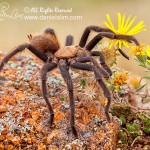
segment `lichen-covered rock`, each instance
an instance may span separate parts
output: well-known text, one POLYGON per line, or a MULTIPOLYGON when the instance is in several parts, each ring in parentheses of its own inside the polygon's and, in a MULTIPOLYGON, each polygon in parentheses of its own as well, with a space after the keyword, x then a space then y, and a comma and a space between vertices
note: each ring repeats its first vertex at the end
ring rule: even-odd
MULTIPOLYGON (((5 81, 3 81, 3 85, 0 83, 0 102, 4 104, 0 106, 0 148, 11 149, 27 149, 25 148, 36 150, 36 149, 43 150, 49 149, 50 150, 80 150, 84 149, 93 150, 116 150, 117 137, 119 130, 120 125, 112 116, 112 123, 108 123, 106 120, 104 111, 105 99, 102 95, 100 98, 88 98, 84 91, 78 83, 74 82, 75 88, 75 109, 76 107, 75 121, 76 127, 79 135, 79 139, 75 139, 70 129, 69 124, 70 112, 68 99, 66 95, 63 97, 62 93, 66 90, 66 86, 61 77, 57 69, 50 73, 48 73, 48 77, 47 84, 49 99, 54 109, 55 115, 55 120, 52 128, 49 127, 49 112, 45 102, 41 95, 40 86, 40 76, 39 72, 42 65, 41 62, 36 59, 30 57, 28 58, 24 57, 23 59, 17 59, 17 61, 14 59, 12 64, 8 62, 0 73, 0 80, 5 77, 5 81), (16 68, 13 66, 18 66, 16 68)), ((75 81, 76 77, 72 79, 75 81)), ((71 72, 72 76, 75 75, 71 72)))

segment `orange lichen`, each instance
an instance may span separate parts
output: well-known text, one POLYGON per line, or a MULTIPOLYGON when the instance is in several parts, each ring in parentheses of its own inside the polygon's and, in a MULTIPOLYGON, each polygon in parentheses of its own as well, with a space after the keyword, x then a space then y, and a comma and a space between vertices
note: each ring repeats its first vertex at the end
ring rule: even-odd
POLYGON ((32 112, 31 113, 32 118, 36 121, 39 117, 40 116, 40 112, 37 110, 32 112))
POLYGON ((65 116, 66 115, 60 112, 56 112, 55 117, 55 121, 53 122, 57 124, 61 119, 63 119, 65 116))

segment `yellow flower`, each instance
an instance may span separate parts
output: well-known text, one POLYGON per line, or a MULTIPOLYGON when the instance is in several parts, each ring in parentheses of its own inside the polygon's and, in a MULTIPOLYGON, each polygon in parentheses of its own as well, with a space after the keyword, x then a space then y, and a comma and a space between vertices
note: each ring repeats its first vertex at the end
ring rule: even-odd
POLYGON ((131 75, 128 80, 128 82, 132 87, 136 89, 139 88, 140 84, 140 82, 141 78, 139 76, 135 75, 131 75))
POLYGON ((128 75, 128 73, 124 71, 123 72, 117 73, 112 80, 112 82, 114 85, 115 89, 118 89, 119 90, 121 86, 127 83, 128 75))
MULTIPOLYGON (((131 16, 128 16, 127 20, 125 15, 122 16, 119 12, 118 15, 118 29, 116 29, 112 23, 111 19, 108 13, 106 16, 108 21, 108 22, 105 21, 104 23, 108 29, 109 29, 115 33, 116 34, 121 35, 132 36, 140 32, 145 30, 144 28, 145 26, 143 21, 141 21, 136 25, 132 28, 131 28, 133 24, 136 19, 136 17, 135 17, 131 20, 130 21, 131 16)), ((128 47, 130 46, 128 46, 129 44, 130 43, 125 40, 114 39, 111 44, 110 47, 114 46, 112 45, 116 45, 119 47, 117 48, 122 48, 123 46, 128 47)))
POLYGON ((99 51, 103 53, 105 60, 108 66, 110 67, 115 63, 117 54, 116 53, 116 49, 113 47, 111 50, 109 46, 111 44, 107 42, 104 43, 100 44, 98 48, 99 51))
POLYGON ((146 49, 144 45, 142 44, 139 46, 132 46, 132 51, 131 49, 130 54, 134 53, 134 55, 138 55, 142 56, 146 55, 145 50, 146 49))
POLYGON ((146 54, 148 58, 149 56, 148 61, 150 64, 150 46, 147 46, 146 50, 146 54))
MULTIPOLYGON (((134 54, 136 56, 145 56, 150 57, 150 46, 148 45, 146 46, 142 44, 139 46, 132 46, 132 48, 130 52, 130 54, 134 54)), ((150 60, 148 60, 149 61, 150 63, 150 60)))

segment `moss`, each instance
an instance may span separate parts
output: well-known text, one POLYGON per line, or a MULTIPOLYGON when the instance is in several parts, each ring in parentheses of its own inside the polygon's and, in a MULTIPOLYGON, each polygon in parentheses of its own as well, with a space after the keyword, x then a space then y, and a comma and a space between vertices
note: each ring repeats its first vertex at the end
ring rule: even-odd
POLYGON ((150 133, 150 119, 148 118, 147 118, 141 114, 138 114, 137 117, 141 120, 143 128, 144 133, 149 135, 150 133))
POLYGON ((61 101, 65 101, 65 97, 63 96, 61 96, 60 99, 61 101))
POLYGON ((129 131, 129 133, 131 136, 131 138, 136 138, 139 134, 139 129, 140 129, 138 124, 132 123, 134 124, 129 124, 126 126, 128 131, 129 131))
POLYGON ((128 124, 127 127, 128 131, 134 132, 135 131, 139 130, 139 125, 134 123, 132 124, 128 124))
POLYGON ((128 114, 128 110, 126 109, 121 109, 121 113, 124 114, 128 114))
POLYGON ((127 124, 126 123, 126 120, 124 115, 122 115, 120 116, 120 120, 121 120, 123 125, 127 124))
POLYGON ((112 107, 113 111, 112 114, 118 117, 120 117, 121 114, 125 116, 128 116, 129 114, 129 110, 130 112, 129 107, 124 106, 126 107, 114 106, 113 105, 113 109, 112 107))
POLYGON ((83 89, 85 88, 86 84, 86 80, 85 79, 81 79, 81 85, 83 89))
POLYGON ((150 134, 150 119, 146 119, 145 126, 143 129, 143 130, 146 134, 150 134))
POLYGON ((119 137, 118 135, 119 139, 122 139, 120 140, 124 141, 122 140, 127 141, 127 133, 125 133, 125 132, 121 130, 119 133, 119 137))
POLYGON ((150 120, 149 118, 145 116, 145 114, 148 116, 145 112, 139 112, 133 111, 130 106, 123 104, 124 105, 119 104, 121 105, 113 106, 112 111, 112 115, 114 115, 118 117, 122 122, 122 129, 119 133, 118 138, 118 147, 124 149, 129 149, 134 140, 136 139, 134 145, 139 145, 137 144, 144 145, 145 145, 145 140, 148 141, 146 140, 150 141, 149 140, 148 136, 150 135, 150 120))

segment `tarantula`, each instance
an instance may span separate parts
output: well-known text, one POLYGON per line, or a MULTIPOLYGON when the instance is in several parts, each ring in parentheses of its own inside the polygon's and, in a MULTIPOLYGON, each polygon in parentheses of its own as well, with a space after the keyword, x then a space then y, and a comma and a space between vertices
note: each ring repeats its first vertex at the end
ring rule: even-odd
MULTIPOLYGON (((121 39, 129 41, 129 42, 134 41, 136 45, 139 45, 138 41, 132 36, 116 35, 113 32, 106 28, 102 28, 97 26, 88 26, 85 30, 81 38, 79 45, 73 45, 73 36, 69 35, 67 36, 66 41, 65 47, 60 47, 60 45, 55 34, 54 30, 49 28, 46 29, 43 34, 35 36, 28 35, 29 43, 21 44, 11 52, 4 57, 0 64, 0 70, 2 69, 5 63, 7 63, 10 58, 19 52, 23 51, 27 48, 29 50, 45 63, 41 70, 41 83, 42 95, 45 100, 49 110, 50 114, 50 127, 52 126, 54 119, 54 112, 47 95, 46 81, 47 73, 57 67, 60 69, 60 72, 64 80, 67 85, 68 93, 69 91, 70 109, 71 112, 70 117, 70 125, 73 133, 76 138, 79 138, 75 126, 75 109, 74 102, 73 85, 69 71, 69 66, 77 69, 90 71, 94 72, 95 77, 97 81, 101 87, 104 93, 104 95, 108 100, 105 110, 106 117, 108 122, 112 122, 109 115, 109 109, 111 100, 111 96, 110 92, 101 78, 103 77, 107 79, 113 74, 110 69, 105 62, 104 56, 101 52, 95 51, 91 51, 100 40, 104 37, 112 39, 121 39), (86 45, 86 44, 90 31, 100 32, 86 45), (97 62, 92 56, 99 56, 101 67, 97 62), (87 63, 85 62, 91 62, 92 64, 87 63)), ((120 50, 121 53, 126 57, 128 57, 124 53, 120 50)))

